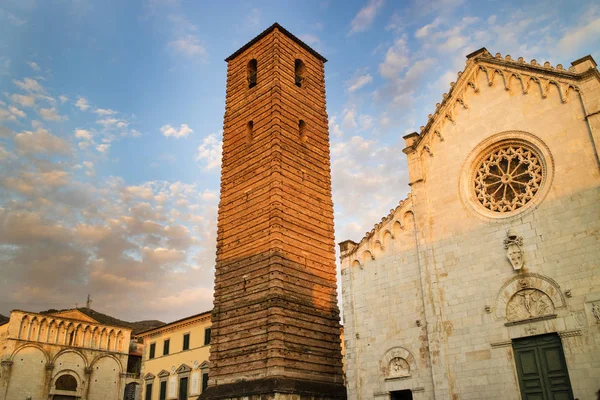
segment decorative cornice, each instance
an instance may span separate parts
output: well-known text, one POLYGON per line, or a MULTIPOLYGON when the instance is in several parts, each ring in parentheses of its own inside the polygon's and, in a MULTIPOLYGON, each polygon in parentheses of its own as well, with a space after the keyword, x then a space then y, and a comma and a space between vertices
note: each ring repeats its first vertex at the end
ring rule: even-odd
MULTIPOLYGON (((47 321, 53 320, 57 322, 57 326, 61 322, 69 322, 75 326, 82 325, 99 328, 109 328, 117 331, 119 330, 123 332, 131 332, 133 328, 129 328, 122 326, 118 326, 103 324, 99 322, 91 322, 86 320, 82 320, 54 315, 55 314, 43 314, 21 310, 16 309, 11 311, 11 316, 13 312, 18 312, 36 317, 40 322, 44 319, 49 320, 47 321)), ((17 320, 21 320, 21 318, 17 320)))
POLYGON ((200 315, 189 317, 183 320, 174 322, 143 332, 137 334, 137 336, 144 338, 150 338, 155 337, 167 332, 171 332, 185 327, 194 325, 200 322, 210 321, 212 312, 211 310, 200 315))
POLYGON ((503 58, 499 52, 493 57, 484 47, 466 56, 467 64, 464 70, 457 73, 458 81, 450 83, 450 90, 442 95, 442 101, 436 104, 436 109, 433 114, 429 114, 427 124, 421 128, 417 139, 412 141, 411 145, 406 148, 404 152, 408 153, 415 150, 424 139, 434 133, 442 142, 441 129, 443 124, 447 121, 454 123, 454 107, 458 104, 467 110, 468 106, 464 100, 464 95, 467 89, 471 88, 475 93, 479 92, 478 79, 480 71, 486 75, 489 86, 493 86, 496 80, 501 80, 505 90, 509 91, 511 81, 516 78, 520 83, 522 94, 528 94, 532 87, 539 88, 542 98, 546 98, 550 85, 554 85, 558 90, 562 102, 566 103, 570 89, 579 92, 577 83, 592 76, 600 80, 600 73, 595 67, 595 62, 589 55, 573 62, 571 67, 567 70, 560 64, 553 66, 547 61, 542 66, 534 59, 528 63, 521 57, 514 61, 509 54, 503 58), (582 72, 576 72, 576 65, 589 60, 594 67, 582 72))
POLYGON ((571 337, 581 336, 582 335, 582 331, 579 329, 574 329, 572 330, 567 330, 559 332, 558 331, 558 335, 562 338, 571 337))
MULTIPOLYGON (((378 234, 385 224, 393 220, 396 213, 402 210, 404 207, 409 205, 408 199, 411 197, 410 192, 405 200, 401 200, 397 206, 389 212, 386 216, 382 217, 380 222, 375 224, 371 230, 365 233, 362 239, 357 243, 351 240, 347 240, 339 243, 340 249, 343 254, 339 257, 342 259, 346 258, 357 252, 360 247, 378 234)), ((383 244, 379 243, 383 247, 383 244)), ((371 256, 373 260, 375 258, 371 256)))

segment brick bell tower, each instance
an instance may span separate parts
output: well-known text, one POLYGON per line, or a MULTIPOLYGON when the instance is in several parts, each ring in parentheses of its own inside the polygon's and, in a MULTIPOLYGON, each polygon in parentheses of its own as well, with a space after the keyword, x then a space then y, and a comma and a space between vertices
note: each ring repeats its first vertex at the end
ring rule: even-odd
POLYGON ((226 109, 224 120, 222 170, 218 225, 217 256, 208 389, 201 395, 201 399, 235 399, 250 396, 254 399, 346 399, 346 391, 343 385, 339 314, 337 304, 333 214, 331 190, 329 141, 325 94, 324 64, 327 60, 278 24, 275 23, 228 58, 226 109))

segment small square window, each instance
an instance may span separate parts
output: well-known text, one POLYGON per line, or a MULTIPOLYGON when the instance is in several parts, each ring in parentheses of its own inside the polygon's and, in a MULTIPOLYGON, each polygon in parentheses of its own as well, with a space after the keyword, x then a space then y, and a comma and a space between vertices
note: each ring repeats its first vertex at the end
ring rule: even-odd
POLYGON ((163 354, 164 355, 168 355, 169 353, 169 351, 170 339, 166 339, 165 341, 164 339, 163 354))
POLYGON ((188 350, 190 346, 190 334, 188 333, 189 334, 184 334, 183 339, 183 350, 188 350))
POLYGON ((211 328, 205 328, 204 343, 204 345, 209 345, 211 340, 211 328))
POLYGON ((149 353, 149 357, 147 358, 151 359, 155 358, 156 344, 157 343, 153 343, 151 345, 150 343, 149 353))

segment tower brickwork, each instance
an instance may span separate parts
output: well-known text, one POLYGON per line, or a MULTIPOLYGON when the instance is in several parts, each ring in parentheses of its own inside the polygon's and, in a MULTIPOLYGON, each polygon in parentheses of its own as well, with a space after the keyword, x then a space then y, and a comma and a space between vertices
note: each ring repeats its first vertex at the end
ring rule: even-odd
POLYGON ((274 24, 227 59, 228 66, 218 230, 209 386, 202 398, 234 398, 257 395, 261 398, 284 398, 299 395, 303 398, 336 399, 345 398, 342 374, 339 315, 337 295, 328 127, 325 96, 324 58, 279 25, 274 24))

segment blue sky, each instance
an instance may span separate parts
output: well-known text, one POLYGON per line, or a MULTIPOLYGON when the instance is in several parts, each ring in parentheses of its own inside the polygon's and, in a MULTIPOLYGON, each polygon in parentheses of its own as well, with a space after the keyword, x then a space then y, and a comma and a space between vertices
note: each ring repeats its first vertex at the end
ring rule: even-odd
POLYGON ((408 1, 375 0, 222 2, 171 0, 94 1, 90 0, 1 0, 0 5, 0 266, 0 313, 7 315, 11 309, 65 308, 84 303, 87 293, 93 295, 93 308, 127 320, 152 319, 173 320, 211 308, 226 67, 224 59, 276 20, 330 60, 326 65, 327 102, 330 124, 336 240, 358 239, 405 197, 408 189, 402 136, 422 126, 465 63, 465 55, 483 46, 493 53, 569 66, 571 61, 588 54, 598 57, 600 46, 600 7, 594 2, 541 1, 533 2, 446 0, 408 1))

